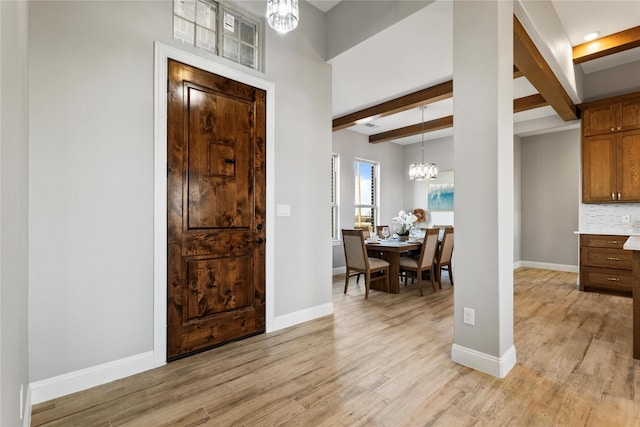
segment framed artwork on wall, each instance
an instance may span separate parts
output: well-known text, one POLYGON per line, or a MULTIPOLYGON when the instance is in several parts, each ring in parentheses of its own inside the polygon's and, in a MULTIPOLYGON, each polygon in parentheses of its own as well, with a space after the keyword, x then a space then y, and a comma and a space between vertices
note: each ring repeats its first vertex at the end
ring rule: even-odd
POLYGON ((454 207, 454 170, 449 170, 447 171, 439 171, 437 178, 428 183, 428 188, 427 203, 429 211, 453 211, 454 207))

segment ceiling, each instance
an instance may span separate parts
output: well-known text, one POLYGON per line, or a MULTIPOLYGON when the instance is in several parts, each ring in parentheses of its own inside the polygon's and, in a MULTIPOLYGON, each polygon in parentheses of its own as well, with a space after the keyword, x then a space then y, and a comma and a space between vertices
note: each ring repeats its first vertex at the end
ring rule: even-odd
MULTIPOLYGON (((453 75, 452 59, 453 41, 453 2, 449 0, 439 0, 332 59, 333 95, 332 116, 336 118, 452 79, 453 75), (417 52, 411 56, 406 52, 417 52), (379 60, 384 53, 384 61, 379 60)), ((572 45, 584 43, 583 36, 598 30, 601 37, 640 25, 640 0, 592 0, 580 1, 552 0, 551 2, 572 45)), ((514 114, 514 132, 521 136, 578 126, 578 122, 564 122, 551 107, 547 106, 514 114)), ((376 134, 421 122, 421 111, 416 108, 377 119, 369 123, 352 126, 349 130, 368 135, 376 134)), ((587 74, 626 63, 640 60, 640 47, 576 65, 587 74)), ((425 111, 425 122, 453 114, 453 100, 450 98, 442 101, 431 103, 425 111)), ((514 99, 538 93, 525 77, 514 79, 514 99)), ((335 6, 340 0, 313 0, 311 4, 325 12, 335 6)), ((423 134, 426 140, 452 135, 452 127, 423 134)), ((392 141, 402 145, 420 142, 421 136, 416 135, 392 141)))

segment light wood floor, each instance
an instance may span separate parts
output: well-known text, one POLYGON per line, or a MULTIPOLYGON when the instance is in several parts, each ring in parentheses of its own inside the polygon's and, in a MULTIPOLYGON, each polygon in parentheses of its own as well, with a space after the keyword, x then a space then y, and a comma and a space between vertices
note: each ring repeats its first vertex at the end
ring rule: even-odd
POLYGON ((515 273, 515 344, 519 361, 505 379, 497 379, 454 363, 449 359, 453 336, 453 293, 448 281, 435 293, 427 286, 424 297, 420 298, 414 285, 403 288, 398 296, 372 291, 368 302, 363 299, 363 286, 351 281, 348 296, 342 293, 343 279, 338 277, 334 283, 334 315, 266 335, 257 336, 168 364, 163 367, 33 407, 32 425, 61 426, 232 426, 420 426, 425 425, 458 426, 474 425, 483 426, 640 426, 640 362, 631 359, 631 298, 577 291, 575 274, 522 268, 515 273))

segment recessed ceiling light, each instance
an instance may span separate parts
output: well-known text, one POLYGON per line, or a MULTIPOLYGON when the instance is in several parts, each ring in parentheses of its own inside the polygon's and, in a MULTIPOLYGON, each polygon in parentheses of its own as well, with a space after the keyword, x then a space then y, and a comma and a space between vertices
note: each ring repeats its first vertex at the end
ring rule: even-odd
POLYGON ((592 32, 594 33, 587 34, 584 38, 584 40, 588 42, 589 41, 595 40, 599 36, 600 32, 592 32))

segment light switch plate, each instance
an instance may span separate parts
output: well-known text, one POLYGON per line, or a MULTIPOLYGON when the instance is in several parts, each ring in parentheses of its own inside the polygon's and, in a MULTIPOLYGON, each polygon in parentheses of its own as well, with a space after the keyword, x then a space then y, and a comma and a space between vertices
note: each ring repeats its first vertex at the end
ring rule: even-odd
POLYGON ((291 206, 287 204, 278 204, 277 207, 277 216, 291 216, 291 206))

